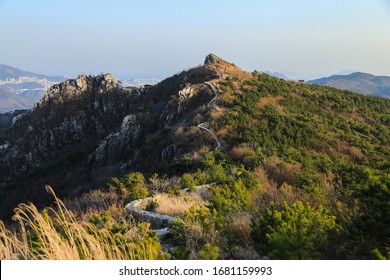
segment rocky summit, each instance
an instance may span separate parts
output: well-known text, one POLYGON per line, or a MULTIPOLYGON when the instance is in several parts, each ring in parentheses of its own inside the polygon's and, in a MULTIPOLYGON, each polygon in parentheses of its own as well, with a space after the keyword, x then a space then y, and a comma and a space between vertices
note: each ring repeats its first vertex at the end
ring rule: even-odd
POLYGON ((183 72, 167 79, 156 85, 139 88, 124 87, 110 74, 103 74, 96 76, 83 75, 52 86, 30 112, 15 117, 12 126, 0 134, 0 200, 2 206, 1 213, 9 212, 18 202, 28 200, 37 203, 47 203, 43 188, 46 183, 56 187, 56 192, 65 195, 76 194, 103 183, 109 177, 133 170, 155 170, 161 163, 166 164, 191 152, 200 141, 212 147, 213 141, 211 135, 196 126, 207 120, 206 113, 211 109, 206 105, 214 96, 213 90, 206 82, 216 82, 221 76, 223 70, 239 69, 214 55, 207 55, 204 65, 183 72))

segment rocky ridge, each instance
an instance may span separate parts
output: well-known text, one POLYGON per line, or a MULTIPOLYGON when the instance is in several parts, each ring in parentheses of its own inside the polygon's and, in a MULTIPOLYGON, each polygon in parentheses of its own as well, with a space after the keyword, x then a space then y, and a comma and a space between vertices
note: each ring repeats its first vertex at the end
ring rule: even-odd
MULTIPOLYGON (((209 109, 208 103, 216 97, 212 87, 225 74, 224 69, 229 72, 241 73, 239 69, 213 55, 208 55, 205 60, 205 64, 173 76, 156 85, 137 89, 122 87, 111 74, 103 74, 96 76, 81 75, 77 78, 52 86, 29 113, 18 118, 10 129, 0 134, 0 173, 0 202, 11 195, 17 198, 22 189, 24 198, 32 201, 41 200, 44 184, 49 184, 55 188, 57 193, 64 195, 75 194, 105 182, 111 176, 116 176, 132 170, 152 170, 190 153, 196 148, 203 145, 214 147, 216 142, 211 135, 200 130, 197 125, 207 120, 206 113, 209 109)), ((14 199, 19 202, 24 199, 14 199)))
POLYGON ((49 89, 45 95, 29 114, 21 115, 14 118, 12 128, 2 135, 1 139, 9 139, 10 144, 9 149, 2 150, 0 156, 2 162, 7 168, 1 171, 7 174, 6 181, 22 173, 36 169, 43 164, 46 159, 57 155, 57 152, 63 148, 86 141, 92 137, 102 137, 113 128, 106 118, 116 121, 123 118, 123 110, 140 94, 136 89, 128 92, 120 88, 118 82, 109 74, 92 77, 83 75, 74 80, 69 80, 63 83, 55 85, 49 89))

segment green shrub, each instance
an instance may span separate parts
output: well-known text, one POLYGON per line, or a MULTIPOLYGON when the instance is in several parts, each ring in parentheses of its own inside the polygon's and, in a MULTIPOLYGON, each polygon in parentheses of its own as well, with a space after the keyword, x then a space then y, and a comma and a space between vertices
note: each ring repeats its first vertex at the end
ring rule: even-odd
POLYGON ((199 252, 199 255, 200 259, 205 260, 217 260, 219 256, 219 248, 215 246, 213 246, 209 243, 206 243, 203 247, 199 252))
POLYGON ((194 179, 190 174, 186 173, 184 173, 181 178, 180 183, 181 188, 183 189, 185 188, 189 188, 192 192, 195 189, 196 183, 194 179))
POLYGON ((151 212, 155 212, 157 208, 159 205, 157 201, 152 199, 153 200, 150 200, 147 204, 145 208, 145 210, 151 212))
POLYGON ((327 243, 330 232, 339 228, 336 222, 336 217, 330 214, 326 209, 321 206, 317 209, 307 204, 298 201, 291 205, 285 203, 280 207, 279 211, 273 203, 264 214, 254 221, 253 236, 258 245, 258 250, 260 254, 267 255, 272 259, 315 259, 321 256, 320 252, 327 243))

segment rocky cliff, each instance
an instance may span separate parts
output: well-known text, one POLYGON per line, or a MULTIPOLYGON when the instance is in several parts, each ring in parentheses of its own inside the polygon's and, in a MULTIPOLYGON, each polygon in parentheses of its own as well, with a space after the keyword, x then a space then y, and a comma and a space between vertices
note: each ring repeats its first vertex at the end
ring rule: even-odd
POLYGON ((228 63, 213 55, 206 56, 205 64, 173 76, 154 86, 141 88, 123 88, 111 74, 103 74, 96 76, 81 75, 76 79, 69 80, 51 87, 30 112, 17 118, 10 129, 0 134, 0 193, 1 213, 5 213, 18 202, 28 200, 45 203, 46 199, 42 187, 47 183, 53 186, 58 194, 63 195, 75 194, 103 183, 111 176, 116 176, 131 170, 153 171, 193 151, 194 147, 214 145, 212 137, 196 126, 207 119, 206 114, 209 110, 207 104, 213 97, 213 92, 207 82, 215 83, 226 72, 242 72, 232 64, 228 63))

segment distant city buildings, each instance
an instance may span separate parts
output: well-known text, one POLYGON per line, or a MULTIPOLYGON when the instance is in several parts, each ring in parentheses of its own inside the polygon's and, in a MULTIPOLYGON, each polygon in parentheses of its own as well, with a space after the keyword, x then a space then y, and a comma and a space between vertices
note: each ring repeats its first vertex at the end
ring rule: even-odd
POLYGON ((16 93, 22 92, 26 90, 37 89, 42 89, 46 90, 58 82, 48 81, 50 80, 44 79, 40 79, 36 77, 30 77, 22 76, 17 79, 13 78, 8 78, 4 80, 0 80, 0 85, 14 85, 33 82, 41 85, 41 87, 37 88, 33 88, 29 87, 24 89, 20 88, 16 90, 18 92, 16 93))
POLYGON ((127 87, 129 86, 140 87, 147 85, 154 85, 160 82, 160 80, 156 79, 133 79, 129 80, 121 80, 122 86, 127 87))

